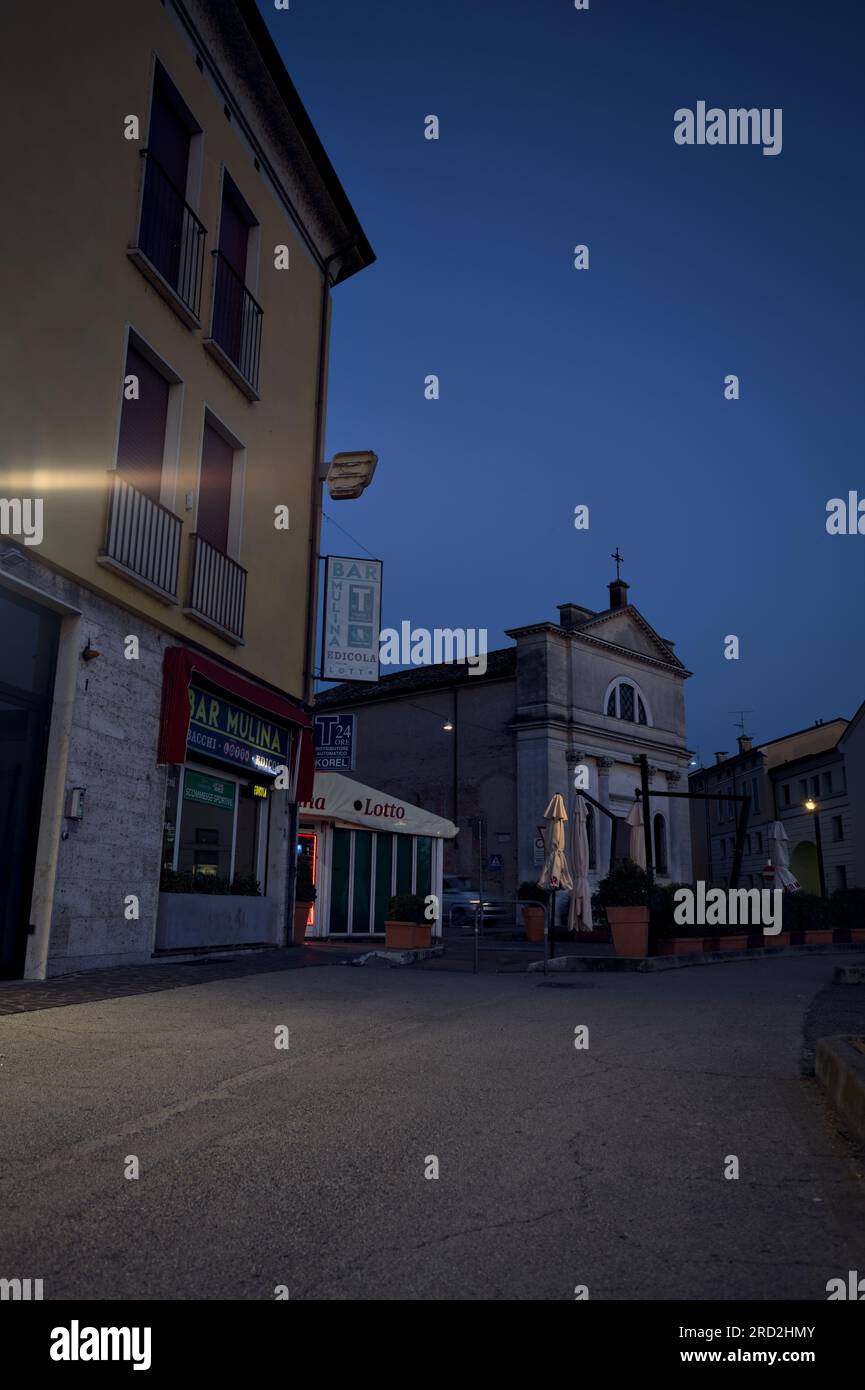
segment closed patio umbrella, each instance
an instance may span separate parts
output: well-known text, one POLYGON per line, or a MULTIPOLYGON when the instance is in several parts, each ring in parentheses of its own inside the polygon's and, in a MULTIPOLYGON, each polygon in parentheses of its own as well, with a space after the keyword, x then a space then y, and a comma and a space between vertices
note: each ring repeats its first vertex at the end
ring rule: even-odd
POLYGON ((776 870, 776 886, 788 891, 801 891, 801 885, 795 877, 789 867, 788 837, 782 822, 776 820, 770 825, 768 835, 768 844, 770 860, 776 870))
POLYGON ((584 798, 577 792, 574 804, 574 812, 571 824, 570 844, 574 873, 574 885, 569 906, 568 929, 574 932, 579 930, 591 931, 593 927, 591 897, 588 878, 589 868, 589 849, 587 827, 587 806, 584 798))
POLYGON ((569 890, 573 888, 573 882, 565 850, 565 825, 567 814, 562 794, 556 794, 551 798, 543 817, 551 823, 548 854, 538 880, 538 886, 551 890, 552 896, 549 932, 544 939, 552 943, 555 924, 556 902, 556 892, 560 889, 569 890))
POLYGON ((551 821, 550 848, 538 881, 538 886, 556 891, 560 889, 569 890, 574 886, 565 850, 565 824, 568 818, 563 798, 560 794, 555 794, 551 799, 544 814, 544 819, 551 821))
POLYGON ((646 858, 642 806, 639 800, 635 801, 626 819, 630 828, 629 839, 629 852, 628 856, 632 862, 646 870, 646 858))

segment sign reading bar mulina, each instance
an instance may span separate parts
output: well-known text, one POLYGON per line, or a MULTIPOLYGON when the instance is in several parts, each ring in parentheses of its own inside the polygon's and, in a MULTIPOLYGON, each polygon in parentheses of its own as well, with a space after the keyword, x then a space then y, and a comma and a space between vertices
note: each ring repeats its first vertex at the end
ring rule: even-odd
POLYGON ((321 678, 328 680, 378 682, 379 677, 379 642, 382 577, 382 561, 328 555, 325 559, 325 571, 321 678))
POLYGON ((210 756, 257 773, 277 776, 281 767, 289 764, 290 733, 287 729, 209 692, 189 686, 190 720, 186 746, 192 751, 206 753, 210 756))

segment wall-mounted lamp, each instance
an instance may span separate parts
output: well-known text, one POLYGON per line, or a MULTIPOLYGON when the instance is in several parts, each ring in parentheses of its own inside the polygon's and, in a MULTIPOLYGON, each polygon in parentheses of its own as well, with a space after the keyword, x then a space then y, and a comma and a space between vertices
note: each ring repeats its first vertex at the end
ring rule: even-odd
POLYGON ((88 638, 88 643, 80 654, 83 660, 88 662, 99 657, 102 654, 92 646, 92 642, 88 638))

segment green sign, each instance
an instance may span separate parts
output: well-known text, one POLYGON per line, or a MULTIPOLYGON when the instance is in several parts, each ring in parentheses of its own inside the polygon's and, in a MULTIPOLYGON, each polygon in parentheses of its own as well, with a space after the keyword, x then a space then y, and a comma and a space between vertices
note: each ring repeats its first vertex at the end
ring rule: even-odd
POLYGON ((236 783, 197 773, 186 769, 184 781, 184 800, 224 810, 234 811, 236 783))

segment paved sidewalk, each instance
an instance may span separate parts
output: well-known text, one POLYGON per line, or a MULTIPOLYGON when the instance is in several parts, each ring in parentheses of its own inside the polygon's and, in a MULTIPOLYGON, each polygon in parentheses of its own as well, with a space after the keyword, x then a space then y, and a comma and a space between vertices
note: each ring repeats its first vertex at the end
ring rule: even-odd
POLYGON ((94 1002, 204 984, 215 981, 312 966, 333 965, 352 958, 359 948, 341 947, 322 942, 307 944, 304 948, 275 949, 196 961, 174 962, 166 959, 154 961, 150 964, 71 973, 41 981, 0 981, 0 1016, 94 1002))

